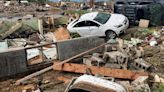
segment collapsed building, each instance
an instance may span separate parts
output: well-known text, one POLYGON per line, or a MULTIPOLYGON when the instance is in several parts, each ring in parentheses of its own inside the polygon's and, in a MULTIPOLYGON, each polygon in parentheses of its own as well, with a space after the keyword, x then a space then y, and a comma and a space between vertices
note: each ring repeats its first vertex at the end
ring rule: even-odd
POLYGON ((164 0, 116 0, 115 4, 114 5, 114 12, 116 13, 120 13, 126 15, 130 21, 131 24, 137 24, 135 23, 141 19, 146 19, 150 20, 150 24, 153 25, 159 25, 164 24, 164 17, 161 17, 164 15, 164 11, 163 10, 164 8, 164 0), (162 13, 161 11, 162 11, 163 11, 162 13))

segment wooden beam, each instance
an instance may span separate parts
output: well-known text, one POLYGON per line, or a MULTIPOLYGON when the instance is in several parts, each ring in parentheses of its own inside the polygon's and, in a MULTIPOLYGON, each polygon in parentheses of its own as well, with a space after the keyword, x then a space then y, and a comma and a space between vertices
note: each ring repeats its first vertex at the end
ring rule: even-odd
POLYGON ((43 33, 43 20, 42 19, 38 19, 38 26, 40 34, 43 35, 44 31, 43 33))
POLYGON ((101 67, 93 66, 89 66, 82 64, 66 63, 62 65, 61 66, 59 62, 55 62, 54 65, 53 69, 55 70, 62 71, 71 72, 78 73, 82 74, 86 72, 86 69, 89 69, 90 70, 92 74, 100 74, 104 76, 107 76, 116 78, 125 79, 134 80, 140 76, 148 76, 148 73, 142 72, 136 72, 128 70, 118 69, 114 69, 101 67), (59 66, 56 66, 57 65, 59 66))

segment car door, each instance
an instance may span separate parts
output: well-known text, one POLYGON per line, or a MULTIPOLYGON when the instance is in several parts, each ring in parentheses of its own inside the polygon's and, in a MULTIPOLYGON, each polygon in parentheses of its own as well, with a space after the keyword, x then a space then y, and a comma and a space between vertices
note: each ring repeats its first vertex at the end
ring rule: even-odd
POLYGON ((90 31, 90 35, 95 36, 99 36, 103 33, 100 32, 102 32, 100 28, 100 24, 97 23, 93 21, 88 21, 89 29, 90 31))
POLYGON ((88 26, 87 21, 79 21, 81 22, 77 22, 73 27, 73 31, 74 30, 81 36, 85 37, 90 35, 89 24, 88 26))

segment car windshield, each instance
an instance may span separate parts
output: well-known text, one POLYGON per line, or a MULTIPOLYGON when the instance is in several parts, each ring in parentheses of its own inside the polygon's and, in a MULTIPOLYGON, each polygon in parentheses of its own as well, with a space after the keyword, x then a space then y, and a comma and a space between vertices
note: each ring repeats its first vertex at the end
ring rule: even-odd
POLYGON ((102 24, 105 24, 107 22, 111 15, 106 13, 98 13, 96 17, 95 16, 94 20, 102 24))

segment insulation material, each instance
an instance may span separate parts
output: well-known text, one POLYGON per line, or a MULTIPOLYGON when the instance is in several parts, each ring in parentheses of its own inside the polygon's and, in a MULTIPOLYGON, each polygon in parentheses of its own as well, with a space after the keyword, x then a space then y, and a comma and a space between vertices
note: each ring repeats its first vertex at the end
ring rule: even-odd
POLYGON ((43 52, 47 59, 48 59, 52 60, 57 59, 57 52, 56 48, 49 48, 43 51, 43 52))
POLYGON ((60 28, 56 30, 54 34, 57 41, 60 41, 70 39, 71 37, 67 29, 63 28, 60 28))
POLYGON ((0 51, 3 51, 8 49, 8 45, 7 41, 3 41, 5 42, 0 42, 0 51))
POLYGON ((27 60, 31 59, 39 55, 40 53, 39 54, 39 49, 35 48, 36 49, 28 49, 27 52, 27 60))

